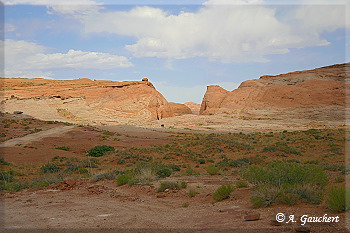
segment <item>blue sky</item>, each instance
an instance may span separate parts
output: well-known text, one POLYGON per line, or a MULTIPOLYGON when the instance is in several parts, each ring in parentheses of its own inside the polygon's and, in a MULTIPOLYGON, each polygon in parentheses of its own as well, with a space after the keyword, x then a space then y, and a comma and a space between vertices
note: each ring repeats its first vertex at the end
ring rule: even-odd
POLYGON ((349 61, 346 55, 349 45, 348 37, 349 25, 345 16, 349 6, 345 1, 323 1, 301 0, 297 1, 229 0, 194 0, 166 1, 158 0, 140 1, 82 0, 70 1, 66 0, 56 1, 54 6, 49 0, 5 0, 4 40, 0 42, 5 44, 5 73, 0 76, 11 77, 38 78, 50 78, 60 80, 83 78, 120 81, 129 80, 141 80, 144 76, 148 78, 169 102, 201 102, 207 85, 217 84, 231 91, 244 81, 250 79, 256 79, 265 74, 275 75, 293 71, 310 69, 349 61))

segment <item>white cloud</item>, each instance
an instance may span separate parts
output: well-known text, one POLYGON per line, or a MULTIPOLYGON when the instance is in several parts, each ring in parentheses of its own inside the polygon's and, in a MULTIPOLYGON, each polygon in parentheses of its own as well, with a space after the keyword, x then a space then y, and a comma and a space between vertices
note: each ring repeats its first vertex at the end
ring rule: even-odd
POLYGON ((16 5, 20 4, 37 5, 47 6, 48 10, 49 9, 48 13, 50 14, 54 13, 58 14, 62 14, 71 15, 77 17, 81 17, 79 16, 86 15, 96 13, 100 10, 103 9, 102 4, 103 3, 98 3, 92 0, 61 0, 57 1, 49 0, 5 0, 2 2, 6 5, 16 5))
POLYGON ((77 50, 70 50, 66 53, 45 53, 49 49, 45 47, 32 42, 9 40, 5 40, 5 46, 4 45, 4 41, 0 41, 0 46, 5 48, 5 75, 8 77, 19 76, 21 77, 30 75, 33 76, 38 75, 41 77, 48 77, 52 75, 52 71, 49 70, 70 68, 79 69, 99 69, 124 68, 133 66, 126 57, 113 55, 112 54, 95 52, 89 52, 77 50))
POLYGON ((345 13, 342 6, 309 6, 301 6, 295 10, 291 7, 291 13, 280 18, 276 17, 276 9, 263 4, 262 0, 234 0, 229 5, 227 0, 209 0, 196 12, 181 12, 177 14, 170 14, 161 9, 153 7, 136 7, 128 11, 116 11, 102 12, 81 18, 86 33, 99 33, 104 32, 133 37, 137 39, 136 43, 124 46, 136 57, 150 57, 184 59, 195 57, 205 57, 211 60, 218 60, 225 63, 234 62, 267 62, 265 55, 289 53, 289 49, 313 46, 324 46, 330 43, 320 37, 321 33, 325 31, 331 31, 344 26, 345 13))

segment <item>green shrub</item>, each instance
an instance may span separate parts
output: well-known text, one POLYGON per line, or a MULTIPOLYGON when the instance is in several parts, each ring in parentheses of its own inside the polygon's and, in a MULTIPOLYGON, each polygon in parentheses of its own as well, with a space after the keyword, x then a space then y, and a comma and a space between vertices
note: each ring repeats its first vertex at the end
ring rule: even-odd
POLYGON ((69 147, 63 146, 58 146, 60 147, 55 147, 55 149, 64 150, 65 151, 69 151, 69 147))
POLYGON ((195 176, 201 174, 192 168, 188 168, 184 171, 183 175, 190 176, 195 176))
POLYGON ((165 182, 161 182, 159 188, 158 187, 158 192, 163 192, 167 189, 174 190, 180 190, 181 188, 181 186, 177 183, 179 182, 169 181, 163 181, 165 182))
POLYGON ((59 168, 56 164, 52 163, 48 163, 46 164, 41 167, 41 171, 44 173, 54 173, 59 171, 60 170, 60 166, 59 168))
POLYGON ((137 179, 130 179, 128 182, 129 186, 135 185, 139 183, 139 180, 137 179))
POLYGON ((254 208, 265 207, 269 206, 277 201, 277 198, 280 196, 281 192, 280 188, 277 187, 269 184, 263 184, 265 185, 261 185, 257 186, 253 193, 253 194, 250 199, 252 204, 254 208))
POLYGON ((4 165, 8 165, 10 164, 1 157, 0 158, 0 164, 4 165))
POLYGON ((238 180, 237 182, 236 180, 235 186, 238 188, 244 187, 248 187, 248 182, 242 180, 238 180))
POLYGON ((171 169, 170 169, 166 167, 162 167, 164 168, 160 168, 156 173, 159 178, 164 178, 169 177, 172 173, 171 169))
POLYGON ((181 183, 180 181, 181 188, 185 189, 186 187, 187 189, 187 184, 188 186, 187 182, 183 181, 181 183))
POLYGON ((91 182, 96 182, 98 181, 107 179, 108 180, 112 180, 116 179, 118 174, 119 174, 121 173, 117 170, 113 170, 115 171, 110 171, 94 175, 91 179, 91 182))
POLYGON ((96 157, 100 157, 110 152, 114 152, 116 150, 113 147, 104 145, 101 145, 97 146, 93 147, 95 148, 90 149, 90 150, 87 155, 89 156, 96 157))
POLYGON ((14 180, 14 177, 12 173, 11 175, 11 172, 0 171, 0 181, 11 182, 15 181, 14 180))
POLYGON ((214 175, 218 174, 219 170, 219 168, 214 166, 214 164, 213 166, 212 164, 208 166, 206 170, 208 174, 213 175, 214 175))
POLYGON ((121 174, 123 175, 119 175, 117 178, 117 185, 120 186, 128 183, 131 178, 130 176, 126 174, 121 174))
POLYGON ((189 189, 189 194, 188 192, 189 197, 195 197, 197 193, 196 191, 191 189, 190 191, 189 189))
POLYGON ((290 185, 289 188, 282 188, 286 191, 285 192, 296 194, 297 194, 302 201, 305 202, 315 204, 320 204, 323 199, 323 192, 322 188, 319 187, 311 184, 293 184, 295 185, 290 185))
POLYGON ((349 211, 350 209, 350 187, 340 186, 332 186, 329 190, 327 198, 327 205, 329 209, 335 212, 342 212, 349 211))
POLYGON ((282 193, 279 199, 279 202, 283 204, 285 204, 289 206, 292 206, 297 204, 299 199, 300 198, 298 194, 290 193, 282 193))
POLYGON ((232 185, 228 184, 227 185, 223 185, 219 187, 213 195, 213 199, 216 201, 221 201, 230 197, 231 192, 235 189, 234 188, 232 185))
POLYGON ((201 164, 205 164, 206 162, 206 160, 204 159, 200 159, 197 161, 201 164))
POLYGON ((345 180, 344 176, 337 176, 335 180, 335 183, 341 183, 345 181, 345 180))
POLYGON ((320 167, 315 165, 311 165, 303 166, 297 163, 292 163, 281 161, 274 161, 261 166, 253 165, 249 166, 243 173, 243 178, 254 184, 258 184, 262 183, 275 185, 280 186, 283 184, 306 184, 304 183, 315 185, 320 187, 324 187, 327 183, 329 179, 327 175, 320 167))

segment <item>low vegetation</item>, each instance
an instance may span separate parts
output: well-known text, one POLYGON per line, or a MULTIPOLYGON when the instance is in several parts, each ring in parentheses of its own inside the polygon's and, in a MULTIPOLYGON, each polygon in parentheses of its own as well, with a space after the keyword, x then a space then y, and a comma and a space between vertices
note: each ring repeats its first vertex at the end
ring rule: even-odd
POLYGON ((105 155, 111 152, 114 152, 115 150, 112 146, 102 145, 98 145, 100 146, 96 146, 89 150, 88 154, 86 155, 90 156, 95 157, 100 157, 105 155))
MULTIPOLYGON (((345 166, 344 154, 345 142, 350 139, 345 137, 345 130, 341 129, 337 130, 326 129, 322 130, 290 131, 263 133, 259 132, 247 134, 241 133, 216 134, 174 133, 168 144, 145 146, 138 148, 131 147, 117 150, 112 146, 121 135, 113 132, 97 130, 90 126, 89 130, 96 130, 98 134, 97 140, 102 139, 105 145, 100 145, 77 152, 75 147, 65 142, 57 146, 53 145, 58 156, 54 157, 51 161, 45 164, 29 166, 21 166, 10 163, 0 156, 0 190, 17 191, 22 189, 44 187, 57 183, 66 178, 86 179, 92 182, 97 182, 103 180, 113 180, 118 185, 155 185, 159 183, 158 191, 188 189, 180 191, 186 196, 198 198, 201 189, 181 180, 194 179, 193 176, 203 175, 211 179, 232 177, 239 180, 230 184, 221 185, 213 194, 214 201, 221 201, 233 197, 234 190, 246 192, 251 192, 251 203, 255 208, 279 204, 292 206, 300 203, 319 204, 326 205, 329 210, 336 212, 349 211, 349 187, 344 187, 347 176, 350 172, 350 168, 345 166), (61 155, 74 154, 78 157, 66 158, 61 155), (332 182, 337 185, 330 188, 332 182), (81 155, 88 155, 82 159, 81 155)), ((17 136, 12 134, 16 129, 20 136, 43 129, 48 126, 53 127, 59 122, 36 122, 36 120, 25 120, 10 121, 6 120, 0 123, 4 136, 0 140, 6 140, 17 136)), ((21 148, 40 149, 29 145, 21 148)))
POLYGON ((234 192, 234 187, 232 185, 228 184, 227 184, 219 187, 213 195, 213 199, 216 201, 220 201, 224 200, 228 198, 229 198, 233 190, 234 192))

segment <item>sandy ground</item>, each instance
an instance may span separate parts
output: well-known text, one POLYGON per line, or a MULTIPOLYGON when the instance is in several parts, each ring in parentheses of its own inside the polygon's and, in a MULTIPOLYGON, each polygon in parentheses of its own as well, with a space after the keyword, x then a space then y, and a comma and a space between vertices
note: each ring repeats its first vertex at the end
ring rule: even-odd
MULTIPOLYGON (((252 187, 235 189, 233 200, 226 200, 222 202, 213 203, 212 193, 222 184, 236 181, 239 176, 206 176, 202 175, 195 177, 173 177, 169 179, 185 181, 189 182, 189 187, 176 192, 170 191, 160 195, 157 191, 157 181, 151 186, 136 185, 131 187, 127 185, 117 187, 115 181, 100 181, 96 183, 91 183, 87 181, 70 181, 38 190, 27 190, 16 193, 6 193, 1 196, 1 232, 133 232, 266 232, 295 232, 301 222, 289 223, 283 223, 279 226, 273 226, 270 221, 275 219, 277 213, 283 213, 287 216, 294 215, 297 220, 304 214, 311 216, 339 216, 340 222, 336 223, 307 223, 313 232, 349 232, 350 218, 349 213, 335 214, 328 211, 323 205, 300 204, 292 207, 280 205, 273 205, 267 208, 253 209, 249 199, 252 187), (256 221, 245 221, 243 217, 250 213, 260 213, 260 219, 256 221), (190 189, 199 189, 199 194, 192 198, 187 195, 190 189)), ((14 139, 16 143, 1 148, 5 160, 19 164, 39 164, 50 160, 57 150, 53 147, 58 146, 70 145, 71 151, 60 151, 61 155, 68 157, 79 156, 86 159, 86 144, 91 147, 101 144, 100 137, 104 129, 117 133, 118 140, 102 141, 118 149, 127 148, 131 146, 144 146, 170 143, 174 132, 223 132, 220 122, 228 123, 225 116, 198 116, 188 115, 180 117, 145 124, 143 128, 132 126, 97 126, 101 131, 86 127, 62 127, 45 131, 30 135, 29 139, 17 144, 22 138, 14 139), (170 121, 182 122, 182 127, 168 128, 174 124, 166 124, 170 121), (187 120, 195 116, 196 122, 187 120), (23 148, 24 144, 34 149, 23 148), (203 131, 199 129, 204 127, 210 127, 203 131), (191 129, 185 123, 193 125, 191 129), (161 128, 160 123, 166 125, 161 128), (198 125, 202 123, 207 125, 198 125)), ((306 129, 311 128, 310 123, 301 124, 295 121, 277 123, 270 120, 242 120, 240 124, 232 125, 231 131, 245 131, 254 130, 253 125, 258 122, 258 130, 280 130, 284 129, 293 130, 293 123, 295 128, 306 129)), ((338 122, 331 126, 317 122, 318 127, 326 127, 343 126, 338 122)))
POLYGON ((298 219, 305 214, 312 216, 322 216, 326 213, 330 216, 339 216, 340 223, 314 223, 308 224, 314 232, 347 232, 344 227, 345 218, 350 219, 344 214, 332 214, 319 207, 311 205, 289 207, 283 206, 256 209, 252 209, 247 198, 250 188, 242 188, 234 191, 235 198, 217 203, 212 202, 211 193, 217 186, 227 181, 220 177, 208 177, 202 176, 194 179, 190 177, 180 177, 189 182, 189 187, 185 190, 167 192, 160 198, 154 186, 118 186, 112 181, 101 181, 97 183, 79 182, 75 183, 70 182, 71 186, 66 187, 62 185, 34 191, 24 191, 17 194, 5 194, 3 207, 4 219, 4 228, 9 232, 16 232, 22 230, 41 229, 49 232, 56 229, 60 232, 89 232, 94 229, 105 233, 109 230, 117 232, 127 230, 141 232, 145 229, 155 232, 162 230, 177 232, 182 232, 189 230, 196 232, 232 232, 232 230, 254 232, 295 232, 295 228, 301 223, 284 223, 279 226, 272 226, 271 222, 275 217, 277 213, 284 213, 288 216, 292 214, 298 219), (199 187, 204 191, 192 198, 188 197, 187 192, 190 187, 199 187), (248 213, 260 213, 260 220, 254 221, 246 221, 242 218, 248 213), (186 202, 189 207, 183 207, 186 202))

